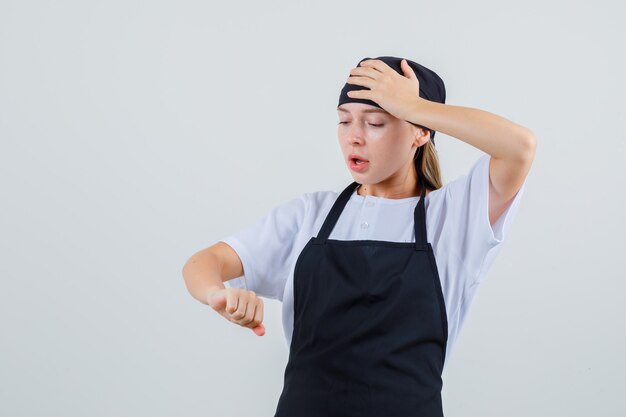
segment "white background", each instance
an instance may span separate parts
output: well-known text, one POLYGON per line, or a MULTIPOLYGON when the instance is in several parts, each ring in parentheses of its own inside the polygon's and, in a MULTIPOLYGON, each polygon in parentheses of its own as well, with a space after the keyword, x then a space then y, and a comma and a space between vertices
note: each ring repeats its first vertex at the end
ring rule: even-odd
MULTIPOLYGON (((0 1, 0 414, 4 416, 272 416, 280 393, 288 351, 283 338, 278 301, 265 300, 265 337, 229 322, 187 293, 180 270, 190 255, 258 219, 274 206, 307 191, 343 189, 352 179, 337 142, 337 99, 349 72, 362 58, 389 55, 409 58, 436 71, 446 82, 447 103, 488 110, 532 129, 539 143, 521 207, 508 239, 475 300, 443 379, 445 416, 622 416, 626 408, 623 392, 626 385, 625 328, 626 152, 623 2, 614 1, 446 2, 366 1, 320 2, 276 1, 217 3, 201 1, 0 1)), ((467 171, 482 152, 455 138, 438 133, 435 138, 446 183, 467 171)))

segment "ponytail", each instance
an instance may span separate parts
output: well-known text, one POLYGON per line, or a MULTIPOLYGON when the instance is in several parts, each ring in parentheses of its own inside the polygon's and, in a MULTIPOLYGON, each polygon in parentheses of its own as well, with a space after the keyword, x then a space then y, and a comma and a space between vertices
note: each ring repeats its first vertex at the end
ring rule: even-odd
POLYGON ((434 131, 430 130, 431 139, 421 146, 417 148, 414 159, 414 163, 419 185, 419 178, 422 177, 424 181, 426 188, 431 191, 441 188, 443 185, 441 177, 441 172, 439 160, 435 146, 432 140, 434 137, 434 131))

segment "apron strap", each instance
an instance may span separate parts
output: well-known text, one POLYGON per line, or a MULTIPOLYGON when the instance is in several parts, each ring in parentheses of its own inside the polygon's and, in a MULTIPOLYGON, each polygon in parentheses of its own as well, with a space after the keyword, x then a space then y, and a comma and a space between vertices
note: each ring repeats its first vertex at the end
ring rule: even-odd
POLYGON ((325 220, 318 234, 317 240, 321 240, 321 244, 325 244, 340 215, 351 196, 353 192, 359 184, 355 180, 345 188, 337 198, 325 220))
POLYGON ((424 203, 425 195, 425 189, 426 189, 424 181, 421 175, 418 174, 419 180, 420 180, 421 190, 420 198, 415 208, 414 213, 415 242, 415 250, 421 250, 423 251, 428 250, 429 245, 427 240, 426 225, 425 207, 424 203))

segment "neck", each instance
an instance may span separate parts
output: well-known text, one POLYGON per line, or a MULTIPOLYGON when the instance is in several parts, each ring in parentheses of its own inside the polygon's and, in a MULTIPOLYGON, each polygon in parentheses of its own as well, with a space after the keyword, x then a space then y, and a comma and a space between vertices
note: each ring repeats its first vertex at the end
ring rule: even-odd
MULTIPOLYGON (((421 195, 421 186, 415 177, 401 183, 388 183, 385 181, 375 184, 362 184, 358 186, 356 191, 359 196, 373 196, 391 199, 398 199, 414 197, 421 195)), ((425 195, 429 192, 426 189, 425 195)))

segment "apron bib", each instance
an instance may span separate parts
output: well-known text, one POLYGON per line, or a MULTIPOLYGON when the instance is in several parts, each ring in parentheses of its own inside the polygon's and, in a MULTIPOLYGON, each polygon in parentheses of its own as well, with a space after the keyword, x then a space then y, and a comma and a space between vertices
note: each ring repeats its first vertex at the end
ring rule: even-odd
POLYGON ((368 240, 337 240, 328 238, 340 215, 358 184, 354 181, 339 195, 326 218, 317 237, 312 237, 299 254, 294 271, 294 328, 284 378, 284 386, 278 402, 275 417, 443 417, 441 394, 443 368, 448 334, 446 310, 437 268, 431 244, 427 241, 424 200, 425 186, 421 177, 421 194, 414 212, 415 243, 368 240))

